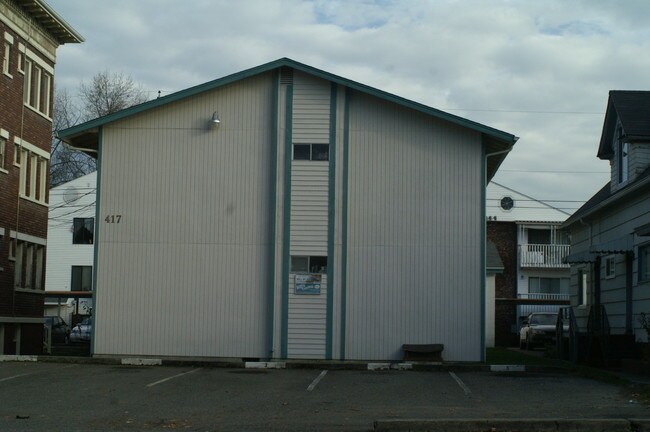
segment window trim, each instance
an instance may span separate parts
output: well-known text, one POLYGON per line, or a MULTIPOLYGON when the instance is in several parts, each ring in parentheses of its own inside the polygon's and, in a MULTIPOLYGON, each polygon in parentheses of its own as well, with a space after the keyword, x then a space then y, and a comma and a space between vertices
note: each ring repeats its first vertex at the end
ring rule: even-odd
POLYGON ((604 275, 605 279, 612 279, 616 277, 616 264, 615 255, 611 254, 611 255, 606 256, 603 261, 604 267, 604 275))
MULTIPOLYGON (((650 282, 650 268, 646 269, 643 264, 642 257, 642 251, 647 251, 647 253, 650 257, 650 243, 645 243, 638 246, 638 260, 637 264, 638 268, 637 275, 637 283, 639 284, 646 283, 650 282), (644 272, 647 276, 642 278, 644 272)), ((647 266, 650 267, 650 265, 647 266)))
POLYGON ((312 143, 296 142, 292 144, 292 153, 291 155, 292 161, 315 162, 330 162, 330 143, 312 143), (313 146, 316 145, 327 146, 328 150, 327 155, 327 159, 314 159, 314 155, 313 146), (295 159, 295 150, 296 146, 309 146, 309 159, 295 159))
POLYGON ((578 306, 583 308, 589 305, 588 299, 589 295, 589 272, 587 268, 578 269, 578 306))
MULTIPOLYGON (((295 274, 327 274, 328 260, 329 262, 327 255, 291 255, 290 260, 290 273, 295 274), (311 262, 313 258, 324 258, 326 263, 323 271, 313 272, 309 270, 312 264, 311 262), (293 266, 293 258, 307 258, 307 271, 301 270, 295 270, 293 266)), ((320 268, 323 269, 323 267, 320 268)))
POLYGON ((71 265, 70 282, 70 291, 82 291, 87 292, 92 291, 93 275, 93 265, 71 265), (89 289, 87 290, 82 289, 84 284, 84 272, 85 268, 89 273, 88 278, 89 285, 89 289), (79 275, 79 280, 77 281, 75 279, 75 270, 78 269, 79 275), (75 286, 75 280, 78 284, 78 287, 75 286))
MULTIPOLYGON (((74 217, 73 220, 72 245, 94 245, 94 240, 95 232, 94 234, 95 222, 95 217, 74 217), (83 242, 85 241, 76 242, 75 240, 77 236, 77 221, 81 221, 79 226, 83 229, 86 228, 86 223, 87 219, 91 221, 92 229, 90 232, 90 242, 83 242)), ((85 234, 82 239, 86 239, 85 234)))

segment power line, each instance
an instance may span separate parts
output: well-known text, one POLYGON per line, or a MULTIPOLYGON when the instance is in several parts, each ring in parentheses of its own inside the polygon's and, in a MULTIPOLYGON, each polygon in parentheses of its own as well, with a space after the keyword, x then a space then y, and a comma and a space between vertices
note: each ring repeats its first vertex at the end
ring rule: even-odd
POLYGON ((558 170, 528 170, 520 169, 522 170, 516 169, 499 169, 498 172, 506 172, 529 173, 543 173, 566 174, 609 174, 609 171, 580 171, 558 170))
POLYGON ((535 114, 566 114, 589 115, 604 115, 604 112, 594 112, 572 111, 550 111, 528 110, 510 110, 488 109, 475 109, 453 108, 440 108, 441 110, 446 111, 457 111, 480 112, 487 112, 510 113, 535 114))

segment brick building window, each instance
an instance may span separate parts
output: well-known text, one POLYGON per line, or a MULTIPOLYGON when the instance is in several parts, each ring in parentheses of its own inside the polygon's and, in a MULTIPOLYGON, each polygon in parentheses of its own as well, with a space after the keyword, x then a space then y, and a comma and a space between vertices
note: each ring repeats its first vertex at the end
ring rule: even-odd
POLYGON ((0 136, 0 170, 6 170, 6 155, 7 139, 4 137, 0 136))
POLYGON ((20 166, 19 191, 21 197, 42 204, 47 204, 47 196, 48 164, 49 154, 43 150, 19 138, 15 138, 16 143, 15 152, 20 152, 20 157, 14 156, 14 165, 20 166))
POLYGON ((20 49, 21 51, 19 72, 23 74, 24 79, 23 98, 24 104, 45 116, 50 119, 50 106, 51 98, 53 69, 44 62, 38 58, 35 54, 28 50, 25 55, 25 48, 21 44, 20 49))
POLYGON ((19 289, 43 289, 44 245, 21 240, 12 239, 12 249, 9 257, 15 261, 14 286, 19 289))
POLYGON ((2 62, 2 70, 5 75, 11 78, 13 78, 10 71, 11 65, 11 49, 13 45, 14 41, 13 36, 6 32, 4 34, 4 46, 2 62))

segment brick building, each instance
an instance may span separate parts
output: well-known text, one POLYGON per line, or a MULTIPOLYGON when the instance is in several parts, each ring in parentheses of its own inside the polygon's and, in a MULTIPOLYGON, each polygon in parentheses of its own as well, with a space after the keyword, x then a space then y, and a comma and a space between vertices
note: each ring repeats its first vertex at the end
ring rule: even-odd
POLYGON ((51 147, 54 69, 57 46, 66 43, 80 43, 84 39, 42 0, 0 0, 0 26, 2 69, 0 73, 0 354, 40 354, 42 347, 45 255, 47 232, 49 176, 49 161, 51 147))

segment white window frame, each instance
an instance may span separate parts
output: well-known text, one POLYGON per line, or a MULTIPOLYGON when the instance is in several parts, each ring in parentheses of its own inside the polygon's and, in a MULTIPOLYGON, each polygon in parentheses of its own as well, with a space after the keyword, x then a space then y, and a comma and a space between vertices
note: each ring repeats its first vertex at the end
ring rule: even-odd
POLYGON ((15 137, 14 141, 21 150, 21 155, 20 166, 19 189, 19 194, 21 198, 43 205, 47 206, 47 163, 50 157, 49 153, 20 138, 15 137), (27 187, 27 177, 29 174, 29 190, 27 187), (36 191, 39 191, 38 198, 36 191), (41 175, 38 175, 39 171, 41 175))
MULTIPOLYGON (((581 294, 582 298, 579 306, 586 307, 589 303, 588 294, 589 296, 589 272, 588 268, 582 268, 578 270, 578 290, 583 292, 581 294)), ((580 291, 579 294, 580 297, 580 291)))
POLYGON ((43 60, 34 52, 27 48, 23 44, 19 44, 19 59, 21 64, 18 69, 24 76, 24 80, 23 99, 24 105, 51 121, 51 116, 50 108, 52 85, 52 78, 54 74, 54 69, 43 60), (46 85, 42 86, 43 75, 47 77, 46 85))
POLYGON ((2 172, 8 175, 8 171, 6 169, 6 158, 7 144, 8 140, 4 136, 0 136, 0 172, 2 172))

